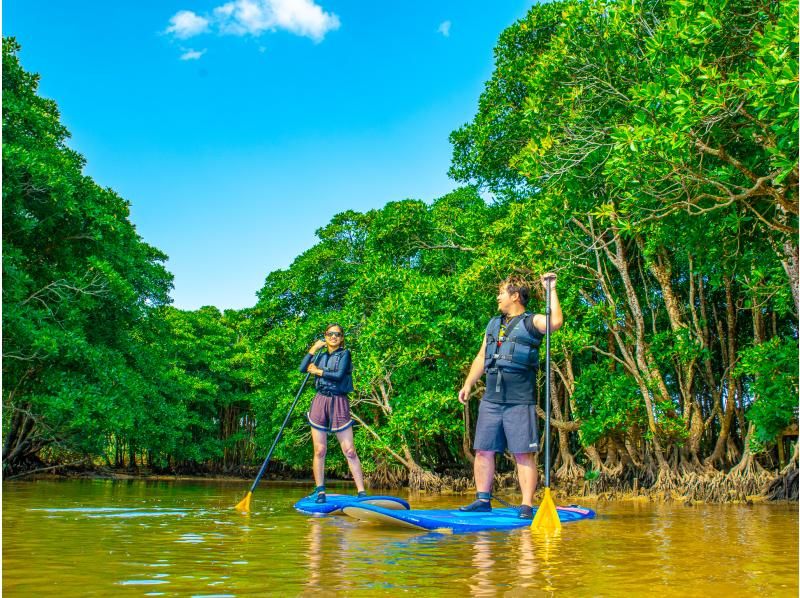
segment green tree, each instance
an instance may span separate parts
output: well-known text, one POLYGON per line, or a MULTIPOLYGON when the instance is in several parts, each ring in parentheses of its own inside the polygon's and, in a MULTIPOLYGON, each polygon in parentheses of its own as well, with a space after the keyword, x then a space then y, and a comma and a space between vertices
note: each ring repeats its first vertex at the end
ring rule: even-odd
POLYGON ((61 123, 55 102, 37 96, 38 77, 24 71, 18 60, 19 45, 11 38, 3 39, 3 277, 4 471, 12 471, 37 460, 43 448, 87 455, 100 454, 118 418, 117 405, 130 403, 138 393, 143 380, 134 367, 138 348, 131 333, 136 323, 153 307, 167 303, 172 278, 162 266, 167 256, 143 242, 128 219, 129 205, 110 189, 102 189, 82 173, 85 159, 67 147, 68 133, 61 123))

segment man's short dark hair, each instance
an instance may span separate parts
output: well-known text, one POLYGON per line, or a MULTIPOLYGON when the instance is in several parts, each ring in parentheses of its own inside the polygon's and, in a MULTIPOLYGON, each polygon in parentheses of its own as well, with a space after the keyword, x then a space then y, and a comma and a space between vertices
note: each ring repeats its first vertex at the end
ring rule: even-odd
POLYGON ((527 306, 530 296, 530 288, 528 282, 520 276, 512 275, 505 279, 500 285, 506 290, 509 295, 513 295, 515 293, 519 293, 519 300, 523 307, 527 306))

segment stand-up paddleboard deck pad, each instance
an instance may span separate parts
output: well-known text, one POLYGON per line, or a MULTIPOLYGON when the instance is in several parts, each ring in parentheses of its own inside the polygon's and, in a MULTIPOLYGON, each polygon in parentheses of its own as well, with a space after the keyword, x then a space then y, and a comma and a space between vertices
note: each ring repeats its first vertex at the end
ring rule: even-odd
POLYGON ((305 497, 294 504, 294 508, 298 511, 305 514, 314 515, 339 514, 343 507, 350 505, 356 505, 374 506, 391 513, 394 510, 406 510, 410 509, 409 503, 401 498, 390 496, 369 496, 361 498, 352 495, 332 494, 327 494, 325 503, 316 504, 315 497, 305 497))
MULTIPOLYGON (((457 510, 409 510, 393 511, 371 504, 350 504, 342 508, 345 514, 360 520, 396 527, 403 527, 421 530, 460 533, 490 530, 511 530, 531 525, 531 520, 518 519, 518 510, 511 508, 494 509, 490 512, 465 512, 457 510)), ((596 513, 590 509, 574 506, 557 508, 558 516, 562 523, 594 518, 596 513)), ((537 507, 533 507, 535 515, 537 507)))

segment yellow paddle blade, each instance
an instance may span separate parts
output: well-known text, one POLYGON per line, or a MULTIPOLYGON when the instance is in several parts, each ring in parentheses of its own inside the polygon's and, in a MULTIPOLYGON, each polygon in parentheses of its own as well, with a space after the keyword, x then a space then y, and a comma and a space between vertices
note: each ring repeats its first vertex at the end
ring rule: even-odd
POLYGON ((235 507, 235 509, 241 512, 249 512, 250 508, 250 501, 252 496, 252 492, 248 491, 246 495, 235 507))
POLYGON ((556 532, 561 530, 561 524, 555 504, 552 499, 550 492, 550 488, 546 487, 544 491, 544 496, 542 501, 531 524, 531 529, 548 532, 556 532))

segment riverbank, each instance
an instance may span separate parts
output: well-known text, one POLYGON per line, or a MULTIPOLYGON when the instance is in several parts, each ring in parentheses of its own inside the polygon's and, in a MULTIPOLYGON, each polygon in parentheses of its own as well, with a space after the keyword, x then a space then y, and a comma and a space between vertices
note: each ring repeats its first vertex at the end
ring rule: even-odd
MULTIPOLYGON (((747 504, 770 501, 798 501, 798 468, 793 462, 781 472, 753 471, 748 476, 735 471, 698 473, 694 472, 662 478, 650 485, 642 484, 639 477, 615 477, 602 474, 591 480, 562 480, 552 484, 553 492, 560 500, 572 502, 583 500, 674 502, 686 504, 747 504)), ((252 481, 257 473, 257 468, 242 468, 238 473, 171 473, 144 469, 80 468, 65 466, 14 476, 10 479, 45 480, 70 479, 93 479, 163 481, 203 481, 241 483, 245 484, 252 481)), ((439 474, 423 472, 413 476, 376 476, 366 478, 370 487, 442 495, 465 495, 475 492, 474 480, 468 471, 439 474)), ((518 484, 515 472, 496 474, 494 487, 496 495, 512 502, 518 498, 518 484)), ((269 482, 294 483, 313 485, 313 481, 307 473, 287 470, 267 473, 262 480, 262 484, 269 482)), ((329 483, 345 483, 349 480, 328 477, 329 483)), ((540 486, 535 499, 540 500, 542 491, 540 486)))

